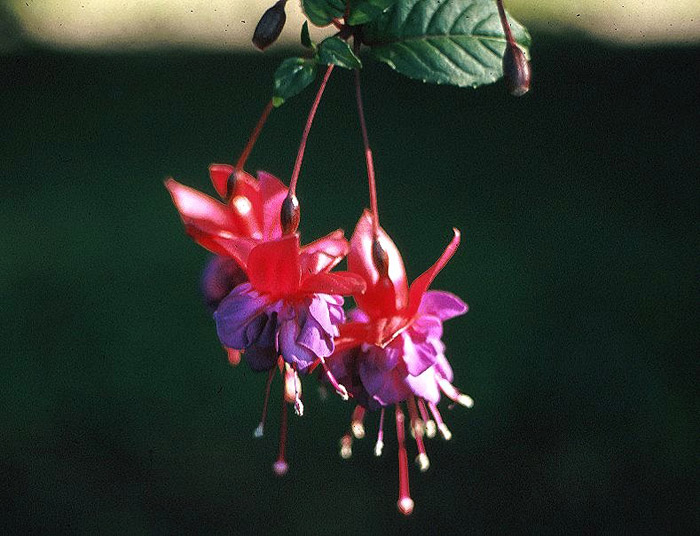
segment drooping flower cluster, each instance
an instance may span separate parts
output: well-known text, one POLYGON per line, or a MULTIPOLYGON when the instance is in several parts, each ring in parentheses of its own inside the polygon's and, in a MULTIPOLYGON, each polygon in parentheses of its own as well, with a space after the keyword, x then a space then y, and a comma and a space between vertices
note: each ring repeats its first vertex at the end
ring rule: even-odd
MULTIPOLYGON (((221 202, 171 179, 165 182, 188 233, 199 244, 214 254, 204 270, 201 284, 205 301, 212 311, 219 339, 234 366, 243 359, 253 371, 268 372, 262 414, 254 436, 263 436, 272 381, 277 371, 284 377, 278 458, 272 466, 278 475, 286 474, 287 405, 292 404, 297 415, 303 415, 301 378, 317 370, 322 381, 331 385, 340 397, 355 401, 349 430, 341 439, 341 457, 351 456, 353 439, 365 437, 364 419, 367 411, 379 411, 379 429, 374 451, 378 457, 383 451, 385 410, 394 410, 399 460, 399 493, 397 507, 406 516, 415 508, 409 492, 405 410, 416 445, 416 463, 423 473, 430 467, 424 440, 439 433, 446 441, 452 437, 437 407, 442 395, 463 406, 472 407, 474 401, 453 386, 453 374, 442 338, 444 321, 467 313, 467 305, 455 294, 428 289, 459 246, 460 234, 458 230, 437 261, 409 286, 402 256, 379 222, 373 156, 369 144, 360 86, 360 61, 356 54, 363 45, 384 47, 382 57, 391 58, 407 14, 413 14, 419 0, 380 3, 346 2, 316 11, 313 2, 303 5, 314 14, 308 18, 317 25, 334 24, 339 33, 317 45, 311 42, 307 27, 302 28, 302 43, 313 57, 286 59, 275 74, 275 90, 236 165, 216 164, 209 167, 211 180, 221 202), (302 247, 298 230, 300 211, 296 189, 309 130, 334 66, 354 70, 355 91, 366 162, 371 210, 363 211, 349 244, 340 229, 302 247), (327 66, 306 122, 288 187, 263 170, 254 178, 242 169, 270 111, 311 84, 319 64, 327 66), (346 256, 349 271, 333 271, 346 256), (356 307, 347 307, 344 299, 351 295, 356 307)), ((450 0, 443 4, 423 1, 415 16, 427 18, 426 29, 449 28, 450 39, 460 34, 474 40, 485 36, 469 33, 493 19, 494 7, 481 0, 476 4, 450 0)), ((509 91, 520 96, 529 90, 530 72, 526 55, 510 27, 501 0, 495 0, 503 31, 503 71, 509 91)), ((418 63, 408 65, 421 79, 475 86, 493 80, 493 69, 480 62, 462 78, 451 58, 448 72, 439 72, 441 62, 424 62, 416 55, 418 63)), ((279 0, 263 14, 252 40, 260 50, 270 46, 280 34, 286 19, 286 0, 279 0)), ((476 58, 467 51, 461 61, 476 58)), ((530 39, 521 27, 519 38, 530 39)))

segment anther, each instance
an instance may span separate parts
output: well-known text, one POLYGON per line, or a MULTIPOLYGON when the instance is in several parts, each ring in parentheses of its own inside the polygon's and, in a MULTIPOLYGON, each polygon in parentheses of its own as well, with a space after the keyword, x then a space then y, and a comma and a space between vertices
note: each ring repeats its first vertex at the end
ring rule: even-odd
POLYGON ((434 438, 437 432, 437 428, 434 420, 430 419, 424 400, 422 398, 418 398, 418 407, 425 426, 425 435, 429 438, 434 438))
POLYGON ((349 459, 352 455, 352 437, 350 433, 346 433, 340 440, 340 455, 342 459, 349 459))
POLYGON ((426 453, 419 453, 416 458, 415 462, 421 472, 425 472, 429 469, 430 465, 429 459, 426 453))
POLYGON ((253 44, 262 51, 275 42, 279 36, 285 24, 286 20, 285 5, 288 0, 280 0, 266 11, 261 18, 256 26, 252 40, 253 44))
POLYGON ((439 431, 444 440, 449 441, 452 437, 452 433, 443 421, 440 413, 437 407, 433 402, 429 402, 429 407, 433 415, 439 431))
POLYGON ((363 421, 365 414, 365 408, 358 405, 353 412, 351 423, 351 429, 352 433, 355 438, 360 439, 364 438, 365 434, 365 430, 364 426, 363 421))
POLYGON ((288 235, 297 231, 300 220, 300 206, 297 197, 290 192, 285 198, 282 204, 280 215, 280 220, 283 234, 288 235))
POLYGON ((460 392, 446 379, 442 376, 436 375, 437 381, 440 388, 448 398, 461 405, 468 408, 472 408, 474 404, 474 400, 469 396, 460 392))
POLYGON ((377 458, 382 455, 383 448, 384 444, 383 439, 383 427, 385 410, 386 409, 382 408, 380 414, 380 418, 378 434, 376 443, 374 449, 374 453, 377 458))

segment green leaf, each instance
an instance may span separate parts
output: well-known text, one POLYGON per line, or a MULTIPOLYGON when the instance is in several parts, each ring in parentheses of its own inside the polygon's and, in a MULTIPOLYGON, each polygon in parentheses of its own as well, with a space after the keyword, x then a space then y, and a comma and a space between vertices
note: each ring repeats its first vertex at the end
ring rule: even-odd
POLYGON ((343 18, 345 9, 345 0, 302 0, 302 8, 308 18, 314 25, 321 26, 326 26, 331 23, 334 18, 343 18))
POLYGON ((318 58, 321 63, 329 65, 331 64, 348 69, 360 69, 362 66, 360 59, 352 52, 347 42, 337 37, 330 37, 320 43, 318 53, 318 58))
POLYGON ((353 25, 365 24, 375 19, 391 6, 397 2, 397 0, 351 0, 350 5, 350 12, 348 20, 348 24, 353 25))
POLYGON ((313 48, 313 44, 310 37, 308 25, 308 21, 304 21, 301 31, 301 42, 304 47, 309 48, 313 48))
POLYGON ((307 59, 297 57, 284 60, 274 74, 273 106, 277 107, 281 106, 286 100, 298 94, 314 81, 317 71, 317 62, 313 59, 307 59))
MULTIPOLYGON (((433 83, 476 87, 480 85, 494 82, 502 76, 502 58, 506 42, 494 0, 401 0, 378 18, 364 26, 363 42, 370 46, 373 56, 382 61, 405 76, 433 83)), ((512 31, 517 42, 527 55, 531 40, 526 28, 509 16, 512 31)))

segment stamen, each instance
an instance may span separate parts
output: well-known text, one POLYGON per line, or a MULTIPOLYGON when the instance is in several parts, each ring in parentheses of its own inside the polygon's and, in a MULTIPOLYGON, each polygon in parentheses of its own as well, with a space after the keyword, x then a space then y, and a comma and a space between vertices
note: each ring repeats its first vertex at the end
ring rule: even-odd
MULTIPOLYGON (((300 404, 301 383, 297 373, 289 364, 285 363, 284 372, 285 383, 284 390, 284 397, 288 403, 295 405, 295 412, 298 400, 300 404)), ((301 406, 303 413, 303 403, 301 406)))
POLYGON ((472 408, 474 404, 474 400, 469 396, 460 392, 448 381, 443 377, 436 374, 437 381, 440 388, 448 398, 461 405, 468 408, 472 408))
POLYGON ((345 459, 349 459, 352 455, 352 444, 353 440, 350 433, 346 433, 340 440, 340 454, 341 458, 345 459))
POLYGON ((411 423, 411 430, 417 446, 418 454, 415 460, 416 463, 419 467, 421 472, 427 471, 430 465, 427 455, 423 440, 424 430, 423 422, 418 417, 418 412, 414 397, 409 397, 407 401, 411 423))
POLYGON ((435 437, 437 429, 435 421, 429 418, 429 415, 423 399, 419 398, 418 401, 418 405, 420 412, 422 418, 425 424, 425 432, 427 437, 431 439, 435 437))
POLYGON ((275 370, 274 367, 269 371, 266 384, 264 401, 261 419, 253 434, 255 438, 259 438, 263 437, 266 418, 270 393, 271 385, 274 376, 275 370))
POLYGON ((365 434, 365 430, 363 422, 365 414, 365 408, 358 405, 353 412, 351 423, 351 431, 355 438, 360 439, 364 438, 365 434))
POLYGON ((377 457, 381 456, 384 444, 383 439, 383 428, 385 409, 382 407, 380 414, 379 428, 377 440, 375 445, 374 452, 377 457))
POLYGON ((429 406, 437 424, 438 429, 440 432, 444 440, 449 441, 452 437, 452 433, 443 421, 439 411, 435 404, 429 401, 429 406))
POLYGON ((303 416, 304 410, 304 406, 302 402, 300 397, 301 383, 296 368, 293 369, 294 383, 294 406, 295 412, 297 416, 303 416))
POLYGON ((397 504, 399 511, 405 515, 410 515, 414 507, 414 502, 410 497, 407 454, 405 446, 405 438, 404 415, 399 404, 396 404, 395 408, 396 414, 396 426, 398 446, 399 470, 399 497, 397 504))
POLYGON ((411 424, 411 428, 410 429, 412 437, 416 439, 422 438, 425 433, 425 429, 423 421, 418 417, 418 412, 415 401, 414 397, 409 397, 407 402, 411 424))
POLYGON ((281 421, 278 458, 273 465, 273 470, 278 476, 282 476, 286 474, 288 470, 288 465, 285 457, 287 434, 287 403, 284 397, 282 397, 281 421))
POLYGON ((324 358, 320 357, 319 359, 322 365, 327 378, 329 382, 333 387, 338 395, 344 400, 349 400, 349 395, 346 388, 338 382, 330 370, 324 358))

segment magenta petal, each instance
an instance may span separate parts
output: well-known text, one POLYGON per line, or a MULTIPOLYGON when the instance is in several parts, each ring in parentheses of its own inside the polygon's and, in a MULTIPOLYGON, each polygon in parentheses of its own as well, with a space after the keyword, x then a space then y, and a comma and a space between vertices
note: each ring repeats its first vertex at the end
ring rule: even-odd
POLYGON ((413 376, 409 375, 404 378, 405 383, 414 395, 425 399, 436 404, 440 401, 440 391, 435 377, 435 373, 434 369, 430 368, 417 376, 413 376))
POLYGON ((403 336, 403 360, 406 367, 407 371, 410 376, 418 376, 423 373, 435 363, 437 356, 436 347, 429 341, 425 341, 417 344, 412 340, 410 336, 403 336))
POLYGON ((446 320, 466 313, 469 307, 458 297, 451 293, 443 291, 427 291, 422 297, 418 311, 418 313, 423 315, 427 314, 436 316, 442 320, 446 320))
POLYGON ((437 358, 435 366, 435 371, 450 382, 453 382, 454 376, 453 371, 450 365, 445 356, 441 353, 437 358))
POLYGON ((244 283, 239 285, 222 301, 214 315, 219 338, 224 346, 235 349, 243 349, 252 344, 260 333, 264 325, 259 323, 252 324, 257 317, 261 315, 268 304, 267 299, 252 290, 250 283, 244 283))

